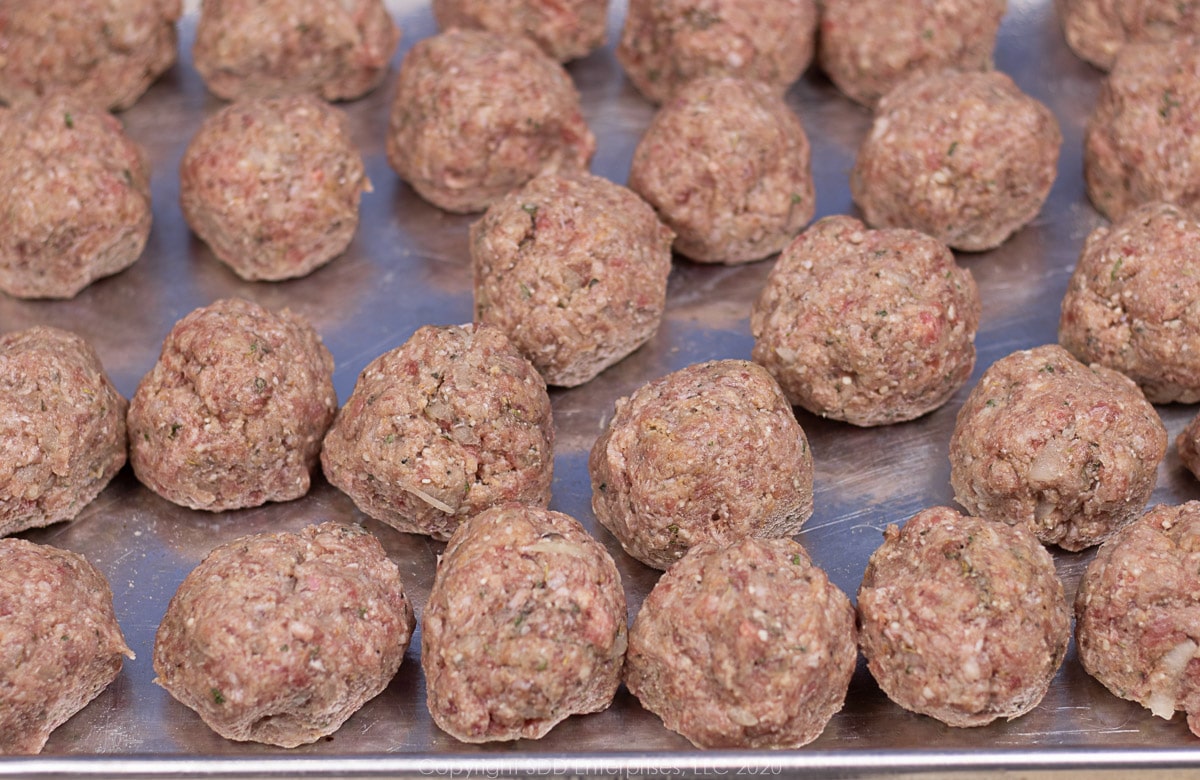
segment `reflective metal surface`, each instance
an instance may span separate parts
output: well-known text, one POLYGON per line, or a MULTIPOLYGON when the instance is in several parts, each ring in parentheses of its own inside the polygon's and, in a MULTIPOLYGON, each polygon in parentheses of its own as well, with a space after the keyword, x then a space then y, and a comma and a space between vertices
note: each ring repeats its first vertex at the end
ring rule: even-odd
MULTIPOLYGON (((211 547, 247 533, 298 528, 322 520, 365 521, 400 566, 420 617, 442 545, 365 520, 347 498, 320 480, 309 497, 296 502, 216 515, 176 508, 139 485, 127 468, 76 521, 22 535, 84 553, 111 579, 119 620, 137 657, 97 700, 53 734, 42 757, 0 759, 0 775, 293 776, 301 773, 371 777, 451 774, 462 769, 487 774, 671 774, 806 773, 816 776, 977 776, 985 771, 1023 777, 1125 775, 1135 769, 1163 778, 1200 766, 1200 746, 1179 716, 1169 723, 1111 695, 1081 669, 1072 649, 1044 702, 1024 718, 973 729, 953 729, 890 704, 860 664, 844 708, 816 742, 798 751, 727 754, 700 752, 665 728, 624 690, 606 713, 568 719, 541 741, 477 746, 462 745, 435 728, 426 710, 417 647, 413 646, 392 685, 329 738, 291 751, 224 741, 152 683, 151 650, 155 629, 180 581, 211 547)), ((189 234, 179 211, 177 168, 183 149, 202 118, 219 108, 189 64, 193 17, 182 25, 182 61, 122 118, 130 134, 148 148, 153 162, 154 227, 145 256, 129 270, 93 285, 71 302, 25 302, 0 296, 0 331, 46 323, 73 329, 91 339, 119 390, 128 396, 155 360, 163 338, 176 319, 220 297, 237 295, 301 312, 312 321, 336 359, 335 387, 344 402, 363 366, 426 323, 464 323, 472 317, 467 231, 472 218, 444 214, 421 200, 387 169, 383 144, 394 69, 384 87, 360 101, 346 105, 375 190, 362 200, 362 226, 348 254, 306 278, 282 283, 242 283, 189 234)), ((1084 238, 1101 220, 1083 196, 1081 136, 1102 76, 1066 49, 1049 0, 1013 0, 1001 31, 997 65, 1056 112, 1065 137, 1058 179, 1040 218, 997 250, 959 258, 976 276, 984 303, 976 374, 946 407, 916 422, 868 431, 799 413, 812 444, 816 465, 816 511, 799 538, 842 589, 852 596, 886 523, 902 522, 924 506, 952 503, 946 446, 958 407, 984 368, 1013 350, 1055 341, 1060 298, 1084 238)), ((592 517, 586 455, 618 398, 653 378, 699 360, 750 357, 749 309, 770 268, 770 261, 737 268, 707 267, 678 261, 671 275, 667 316, 656 339, 582 388, 552 393, 558 435, 553 507, 579 518, 612 552, 622 571, 633 615, 658 574, 627 557, 592 517)), ((570 66, 599 145, 593 171, 624 183, 635 143, 654 111, 623 78, 612 51, 625 3, 613 2, 608 48, 570 66)), ((788 96, 812 137, 818 216, 853 212, 847 173, 871 117, 812 71, 788 96)), ((1154 503, 1200 499, 1200 485, 1182 467, 1173 446, 1161 468, 1154 503)), ((403 31, 400 53, 436 29, 426 2, 392 2, 403 31)), ((1053 552, 1070 597, 1091 554, 1053 552)), ((1169 405, 1159 408, 1172 439, 1197 409, 1169 405)))

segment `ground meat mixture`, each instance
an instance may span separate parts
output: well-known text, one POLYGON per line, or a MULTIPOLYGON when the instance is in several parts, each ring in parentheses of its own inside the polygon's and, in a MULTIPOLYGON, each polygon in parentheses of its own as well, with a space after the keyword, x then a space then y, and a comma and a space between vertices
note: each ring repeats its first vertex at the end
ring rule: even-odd
POLYGON ((491 509, 465 521, 453 535, 439 564, 424 616, 421 654, 426 677, 428 709, 437 725, 457 739, 472 743, 541 737, 570 714, 598 712, 610 706, 620 682, 627 641, 625 597, 618 571, 608 552, 574 519, 561 513, 509 503, 491 509))
POLYGON ((901 529, 888 525, 884 544, 871 555, 858 596, 860 642, 871 673, 892 702, 955 727, 980 726, 1002 717, 1010 719, 1023 715, 1040 703, 1064 658, 1070 635, 1070 613, 1052 558, 1027 529, 962 515, 950 508, 936 507, 917 514, 901 529))
POLYGON ((1123 373, 1139 384, 1152 403, 1200 402, 1200 282, 1193 270, 1200 265, 1200 222, 1176 206, 1157 201, 1132 211, 1109 227, 1099 227, 1088 236, 1063 300, 1059 331, 1060 343, 1082 361, 1099 363, 1123 373))
POLYGON ((344 113, 312 95, 240 100, 208 118, 188 145, 180 166, 180 202, 189 225, 207 243, 217 257, 246 280, 279 280, 303 276, 341 254, 349 245, 358 227, 360 194, 371 189, 361 157, 351 138, 349 122, 344 113))
POLYGON ((545 507, 550 501, 554 436, 550 402, 543 379, 497 327, 471 325, 460 327, 422 327, 404 344, 372 361, 361 373, 354 390, 327 435, 321 457, 327 480, 348 494, 362 512, 406 532, 426 534, 445 541, 465 519, 497 504, 514 501, 545 507))
POLYGON ((627 553, 650 566, 664 570, 700 542, 730 544, 745 536, 768 538, 794 535, 813 512, 813 461, 805 435, 781 389, 762 366, 742 360, 719 360, 690 366, 646 384, 629 397, 618 400, 612 420, 592 448, 589 461, 593 509, 597 519, 617 537, 627 553))
POLYGON ((859 103, 873 107, 881 97, 906 78, 915 74, 929 74, 948 68, 965 71, 986 71, 992 68, 997 33, 1007 5, 1005 0, 825 0, 821 17, 819 59, 822 68, 841 91, 859 103))
POLYGON ((88 107, 73 97, 53 96, 13 109, 0 109, 0 290, 19 298, 71 298, 94 280, 123 270, 138 259, 147 241, 152 221, 149 166, 143 149, 125 135, 120 122, 106 111, 88 107))
POLYGON ((126 402, 107 377, 94 350, 83 338, 59 329, 41 326, 0 336, 0 536, 71 519, 102 491, 126 461, 126 402))
POLYGON ((1200 415, 1196 415, 1185 427, 1176 438, 1176 449, 1185 467, 1200 480, 1200 415))
POLYGON ((1067 43, 1077 55, 1104 70, 1111 69, 1120 50, 1128 43, 1160 43, 1179 37, 1200 33, 1200 3, 1195 0, 1058 0, 1057 7, 1067 43))
POLYGON ((955 249, 977 251, 994 248, 1037 215, 1054 182, 1062 137, 1056 118, 1045 105, 1025 94, 1003 72, 944 72, 910 78, 885 95, 878 105, 873 125, 860 149, 851 176, 851 193, 872 227, 909 227, 936 237, 955 249))
POLYGON ((224 299, 194 311, 174 325, 165 340, 158 362, 139 384, 130 406, 128 418, 131 460, 137 478, 165 499, 195 509, 222 511, 294 499, 307 494, 324 435, 338 409, 332 381, 333 359, 306 320, 286 309, 276 313, 243 299, 224 299))
POLYGON ((695 80, 681 89, 657 114, 635 148, 628 185, 650 203, 677 236, 674 249, 697 262, 737 264, 758 260, 780 251, 812 218, 816 204, 810 161, 810 145, 802 123, 781 97, 762 84, 729 78, 695 80))
POLYGON ((401 34, 382 0, 202 0, 193 51, 194 64, 210 90, 220 98, 265 97, 298 92, 313 93, 326 100, 351 100, 363 96, 382 81, 401 34))
POLYGON ((579 94, 566 71, 528 39, 474 30, 455 29, 417 42, 403 60, 392 105, 387 140, 387 157, 392 168, 424 199, 445 210, 462 213, 479 211, 543 172, 572 174, 587 169, 597 143, 583 118, 579 94))
POLYGON ((1188 209, 1200 206, 1200 43, 1189 39, 1163 44, 1135 44, 1124 47, 1111 73, 1104 82, 1084 135, 1084 171, 1088 196, 1097 209, 1115 221, 1139 206, 1156 200, 1169 201, 1188 209))
POLYGON ((606 39, 608 0, 432 0, 432 10, 439 25, 444 31, 454 27, 483 29, 503 34, 524 36, 534 41, 551 58, 563 62, 582 57, 602 46, 606 39))
POLYGON ((974 340, 981 312, 980 296, 970 272, 958 266, 950 250, 938 240, 909 229, 868 230, 857 219, 841 216, 820 220, 785 249, 754 306, 750 326, 756 342, 751 356, 778 380, 791 402, 817 414, 867 427, 913 419, 941 406, 968 380, 975 362, 974 340))
POLYGON ((1157 414, 1133 382, 1121 374, 1098 365, 1084 366, 1055 344, 1009 354, 989 367, 960 410, 950 444, 951 480, 957 501, 973 515, 1008 524, 1029 526, 1041 541, 1074 551, 1099 543, 1138 516, 1152 493, 1167 443, 1166 431, 1157 414))
POLYGON ((474 269, 475 321, 500 327, 549 384, 570 387, 583 384, 642 345, 657 331, 664 312, 674 233, 659 221, 653 209, 632 191, 589 173, 570 177, 551 173, 537 178, 493 204, 482 219, 471 227, 471 253, 474 269))
POLYGON ((647 709, 661 717, 665 725, 702 748, 796 748, 815 739, 843 704, 857 659, 855 612, 849 600, 812 561, 802 546, 789 539, 745 539, 725 548, 708 542, 697 546, 663 575, 642 605, 630 631, 625 683, 647 709))
POLYGON ((763 82, 780 96, 802 75, 814 56, 818 10, 815 0, 630 0, 616 55, 627 76, 646 98, 661 104, 687 82, 706 76, 732 76, 763 82))
POLYGON ((100 694, 118 675, 122 667, 122 656, 135 657, 127 646, 114 613, 112 592, 103 575, 79 554, 14 538, 0 539, 0 755, 40 753, 51 732, 100 694))
POLYGON ((155 79, 175 63, 177 56, 176 23, 182 15, 182 0, 6 0, 0 4, 0 100, 14 105, 54 92, 69 94, 81 104, 116 110, 131 107, 155 79))
POLYGON ((397 566, 388 559, 381 544, 361 527, 328 522, 293 533, 268 533, 245 537, 215 548, 185 579, 171 600, 155 638, 153 660, 157 683, 200 716, 209 727, 227 739, 294 747, 333 733, 367 701, 383 691, 400 666, 416 624, 397 566))
POLYGON ((1075 604, 1077 642, 1080 661, 1086 670, 1116 696, 1141 704, 1157 716, 1170 720, 1176 710, 1186 710, 1188 727, 1200 737, 1200 637, 1196 617, 1200 602, 1200 502, 1192 501, 1180 506, 1157 506, 1106 542, 1099 550, 1080 581, 1075 604))

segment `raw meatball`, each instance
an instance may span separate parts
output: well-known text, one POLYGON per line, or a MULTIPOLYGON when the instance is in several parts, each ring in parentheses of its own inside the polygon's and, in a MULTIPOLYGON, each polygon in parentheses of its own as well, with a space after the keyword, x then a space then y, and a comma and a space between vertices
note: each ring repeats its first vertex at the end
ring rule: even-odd
POLYGON ((501 331, 491 326, 422 327, 404 344, 372 361, 361 373, 354 390, 326 436, 321 459, 327 481, 347 493, 362 512, 406 532, 426 534, 445 541, 464 520, 496 504, 513 501, 544 507, 549 504, 552 480, 554 431, 546 385, 531 364, 518 353, 501 331))
POLYGON ((1170 720, 1176 710, 1186 710, 1188 725, 1193 734, 1200 736, 1200 648, 1197 644, 1196 618, 1200 597, 1200 502, 1192 501, 1180 506, 1157 506, 1104 543, 1080 580, 1076 601, 1076 638, 1080 660, 1086 670, 1118 697, 1137 702, 1158 716, 1170 720))
POLYGON ((559 512, 506 503, 464 521, 452 537, 440 561, 424 615, 421 653, 427 686, 427 705, 436 725, 464 743, 539 738, 570 715, 602 711, 610 705, 619 685, 627 643, 626 602, 618 570, 606 550, 574 519, 559 512))
POLYGON ((604 44, 606 37, 608 0, 432 0, 433 12, 441 29, 446 30, 455 27, 484 29, 503 34, 524 36, 534 41, 550 57, 561 62, 583 57, 604 44))
POLYGON ((908 79, 885 95, 878 105, 873 126, 860 148, 851 177, 851 193, 872 227, 906 227, 926 232, 958 250, 979 251, 994 248, 1037 215, 1054 182, 1062 136, 1056 119, 1046 106, 1022 92, 1005 73, 945 72, 908 79))
POLYGON ((566 71, 529 40, 480 31, 455 29, 417 42, 403 60, 392 105, 387 140, 387 154, 390 165, 422 198, 445 210, 462 213, 480 211, 540 173, 570 173, 586 170, 596 147, 595 138, 583 119, 579 94, 566 71))
POLYGON ((173 65, 177 58, 177 32, 175 26, 183 11, 180 0, 7 0, 0 4, 0 102, 20 103, 54 92, 69 94, 82 104, 115 110, 131 107, 155 79, 173 65))
POLYGON ((1026 528, 964 516, 950 508, 936 507, 917 514, 902 529, 888 525, 884 544, 871 555, 858 596, 860 640, 871 674, 891 700, 904 708, 957 727, 980 726, 1002 717, 1012 719, 1028 712, 1041 701, 1064 658, 1070 635, 1069 609, 1051 557, 1026 528))
POLYGON ((800 120, 780 97, 762 84, 730 78, 698 80, 681 89, 654 118, 634 151, 628 186, 648 201, 676 234, 675 250, 695 261, 734 264, 758 260, 781 250, 811 220, 816 206, 810 162, 810 144, 800 120))
POLYGON ((126 400, 114 389, 91 345, 75 334, 49 327, 40 326, 0 336, 0 536, 73 518, 100 493, 126 461, 126 400))
POLYGON ((1110 227, 1100 227, 1089 234, 1063 299, 1058 340, 1081 361, 1099 363, 1121 372, 1137 382, 1151 403, 1200 402, 1200 280, 1193 271, 1200 265, 1200 222, 1173 205, 1157 202, 1135 209, 1110 227))
POLYGON ((974 340, 982 307, 972 274, 957 265, 950 250, 938 240, 909 229, 868 230, 854 218, 839 216, 820 220, 784 251, 754 306, 750 324, 756 342, 751 356, 778 380, 792 403, 818 414, 865 427, 913 419, 941 406, 968 380, 975 362, 974 340))
POLYGON ((1077 55, 1104 70, 1111 69, 1120 50, 1127 43, 1165 42, 1177 37, 1200 33, 1200 4, 1193 0, 1057 0, 1057 7, 1067 43, 1077 55))
POLYGON ((819 9, 815 0, 630 0, 616 55, 627 76, 644 96, 657 103, 664 102, 688 81, 707 76, 731 76, 765 82, 773 93, 781 95, 800 77, 813 58, 819 9))
POLYGON ((811 560, 805 550, 791 539, 745 539, 725 548, 708 542, 697 546, 663 575, 642 605, 630 631, 625 683, 646 708, 661 717, 665 725, 701 748, 795 748, 814 740, 842 706, 857 659, 855 612, 848 599, 811 560))
POLYGON ((1042 542, 1075 551, 1097 544, 1134 519, 1143 509, 1155 486, 1158 464, 1164 456, 1168 437, 1156 412, 1129 378, 1099 365, 1085 366, 1056 344, 1014 353, 991 365, 960 410, 950 444, 951 480, 957 501, 972 514, 1009 525, 1028 525, 1042 542))
POLYGON ((592 448, 589 461, 593 509, 597 519, 617 537, 627 553, 650 566, 664 570, 699 542, 730 544, 743 537, 778 537, 795 535, 813 512, 813 461, 805 435, 780 387, 761 366, 742 360, 719 360, 690 366, 646 384, 629 397, 618 400, 612 420, 592 448))
POLYGON ((1006 0, 825 0, 821 17, 819 58, 821 67, 840 90, 854 100, 873 107, 883 95, 906 78, 915 74, 931 74, 947 68, 965 71, 986 71, 992 68, 997 33, 1006 9, 1006 0))
POLYGON ((146 244, 152 221, 149 166, 144 151, 124 134, 120 121, 105 111, 88 107, 72 98, 52 96, 15 109, 0 109, 0 290, 19 298, 72 298, 95 279, 121 271, 137 260, 146 244))
POLYGON ((246 280, 281 280, 305 275, 341 254, 351 242, 358 224, 360 195, 371 189, 361 157, 351 139, 349 123, 344 113, 312 95, 300 95, 277 98, 248 99, 231 105, 207 119, 187 147, 180 166, 180 201, 189 226, 209 245, 215 255, 246 280))
POLYGON ((1186 468, 1200 480, 1200 415, 1196 415, 1185 427, 1176 438, 1176 448, 1181 459, 1186 468))
POLYGON ((354 100, 375 88, 383 79, 401 34, 382 0, 202 0, 193 53, 194 64, 211 92, 224 99, 272 96, 287 93, 311 92, 326 100, 354 100))
POLYGON ((158 683, 178 701, 195 711, 209 727, 227 739, 294 747, 335 732, 359 707, 385 689, 401 664, 416 623, 397 566, 388 559, 380 543, 361 527, 328 522, 293 533, 268 533, 244 537, 216 548, 186 577, 171 600, 155 637, 153 663, 158 683))
POLYGON ((475 321, 498 326, 550 384, 570 387, 583 384, 639 347, 656 332, 663 317, 674 233, 660 222, 652 208, 630 190, 584 172, 574 177, 551 174, 541 176, 493 204, 471 230, 471 253, 474 269, 475 321))
POLYGON ((131 402, 128 418, 131 460, 137 478, 168 501, 195 509, 223 511, 294 499, 307 494, 323 437, 337 410, 337 399, 332 383, 333 359, 306 320, 286 309, 277 314, 247 300, 224 299, 192 312, 174 326, 165 340, 159 360, 140 383, 131 402))
POLYGON ((1141 205, 1158 200, 1171 201, 1186 209, 1200 206, 1200 133, 1195 132, 1200 119, 1200 45, 1191 40, 1179 40, 1165 44, 1137 44, 1124 47, 1110 75, 1105 79, 1084 135, 1084 171, 1088 196, 1096 208, 1114 221, 1141 205))
POLYGON ((103 691, 120 674, 123 656, 133 659, 115 617, 111 589, 102 574, 83 557, 75 553, 14 538, 0 539, 0 755, 39 753, 53 731, 103 691))

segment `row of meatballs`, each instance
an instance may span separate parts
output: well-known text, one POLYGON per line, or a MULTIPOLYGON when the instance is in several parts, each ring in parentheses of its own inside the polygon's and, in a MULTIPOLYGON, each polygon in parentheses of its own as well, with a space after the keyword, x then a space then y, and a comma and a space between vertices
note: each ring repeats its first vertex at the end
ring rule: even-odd
MULTIPOLYGON (((1070 632, 1069 610, 1050 555, 1025 528, 969 517, 943 506, 923 511, 899 528, 891 524, 866 569, 855 608, 795 540, 745 538, 728 545, 700 543, 669 568, 646 598, 629 629, 619 572, 604 547, 567 514, 510 503, 473 516, 457 528, 441 558, 422 620, 421 656, 430 714, 439 727, 466 743, 541 737, 567 716, 607 709, 621 682, 669 727, 702 748, 795 748, 816 739, 845 700, 860 648, 877 683, 896 704, 959 728, 1019 716, 1038 706, 1063 660, 1070 632)), ((416 624, 398 569, 375 538, 360 527, 326 522, 301 531, 244 537, 214 549, 180 584, 158 628, 152 653, 157 682, 224 738, 294 747, 332 733, 397 674, 416 624)), ((1075 605, 1080 660, 1109 690, 1166 718, 1185 709, 1193 732, 1198 730, 1197 644, 1189 633, 1200 531, 1200 503, 1156 507, 1104 544, 1082 578, 1075 605)), ((39 753, 50 733, 107 687, 131 654, 115 618, 111 592, 102 575, 78 554, 11 538, 0 540, 0 603, 6 631, 0 634, 4 707, 0 711, 0 753, 39 753)))

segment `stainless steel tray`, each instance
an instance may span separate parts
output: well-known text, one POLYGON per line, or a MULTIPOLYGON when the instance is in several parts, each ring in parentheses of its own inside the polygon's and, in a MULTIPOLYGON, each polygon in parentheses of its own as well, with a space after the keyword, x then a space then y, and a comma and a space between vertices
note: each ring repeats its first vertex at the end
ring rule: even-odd
MULTIPOLYGON (((213 546, 247 533, 297 528, 323 519, 366 522, 401 567, 420 616, 442 545, 365 520, 346 497, 321 481, 303 501, 212 515, 174 507, 139 485, 128 469, 74 522, 24 534, 27 538, 83 552, 110 578, 122 627, 137 657, 98 699, 54 733, 41 757, 0 759, 2 776, 424 776, 804 774, 822 776, 1123 776, 1134 769, 1164 777, 1200 769, 1200 746, 1180 717, 1168 723, 1112 696, 1082 670, 1072 650, 1043 703, 1024 718, 974 729, 952 729, 895 707, 881 694, 860 663, 844 707, 816 742, 796 752, 702 753, 668 730, 623 689, 608 712, 567 720, 541 741, 481 746, 462 745, 435 728, 426 710, 416 641, 392 685, 326 740, 290 751, 224 741, 152 682, 151 649, 156 626, 181 579, 213 546)), ((473 218, 448 215, 422 202, 385 165, 384 136, 394 75, 367 99, 346 105, 375 190, 363 199, 361 228, 348 254, 305 279, 281 283, 242 283, 189 234, 179 212, 177 167, 185 146, 202 118, 222 105, 208 94, 189 63, 194 16, 182 24, 181 62, 123 117, 129 133, 148 147, 153 163, 154 227, 145 256, 131 269, 93 285, 71 302, 25 302, 0 296, 0 331, 50 324, 74 329, 91 339, 119 390, 128 396, 155 360, 163 338, 177 318, 222 296, 240 295, 274 308, 288 306, 310 318, 337 360, 336 387, 344 402, 366 362, 402 342, 421 324, 467 322, 472 316, 467 230, 473 218)), ((1085 235, 1101 222, 1083 192, 1081 135, 1102 75, 1067 50, 1049 0, 1010 0, 998 47, 997 65, 1056 112, 1065 136, 1057 182, 1039 219, 996 251, 960 257, 978 281, 984 303, 976 374, 1009 351, 1055 341, 1060 298, 1085 235)), ((615 541, 592 517, 586 455, 617 399, 652 378, 702 359, 750 356, 748 311, 770 268, 770 261, 737 268, 676 264, 671 276, 667 316, 656 339, 584 387, 552 393, 558 437, 553 507, 579 518, 608 546, 622 569, 632 615, 658 575, 624 555, 615 541)), ((925 506, 952 503, 946 443, 966 387, 944 408, 916 422, 866 431, 799 413, 816 460, 816 510, 800 538, 840 588, 853 595, 885 524, 903 521, 925 506)), ((611 50, 625 9, 613 2, 608 48, 570 66, 600 146, 592 170, 624 183, 634 146, 654 110, 625 82, 611 50)), ((813 71, 788 94, 812 137, 818 216, 853 212, 847 173, 871 118, 813 71)), ((1200 499, 1200 484, 1183 469, 1173 447, 1159 472, 1155 503, 1200 499)), ((396 0, 391 6, 404 31, 399 58, 413 42, 436 32, 427 2, 396 0)), ((1054 553, 1070 597, 1091 554, 1054 553)), ((1159 409, 1173 438, 1196 409, 1168 405, 1159 409)))

